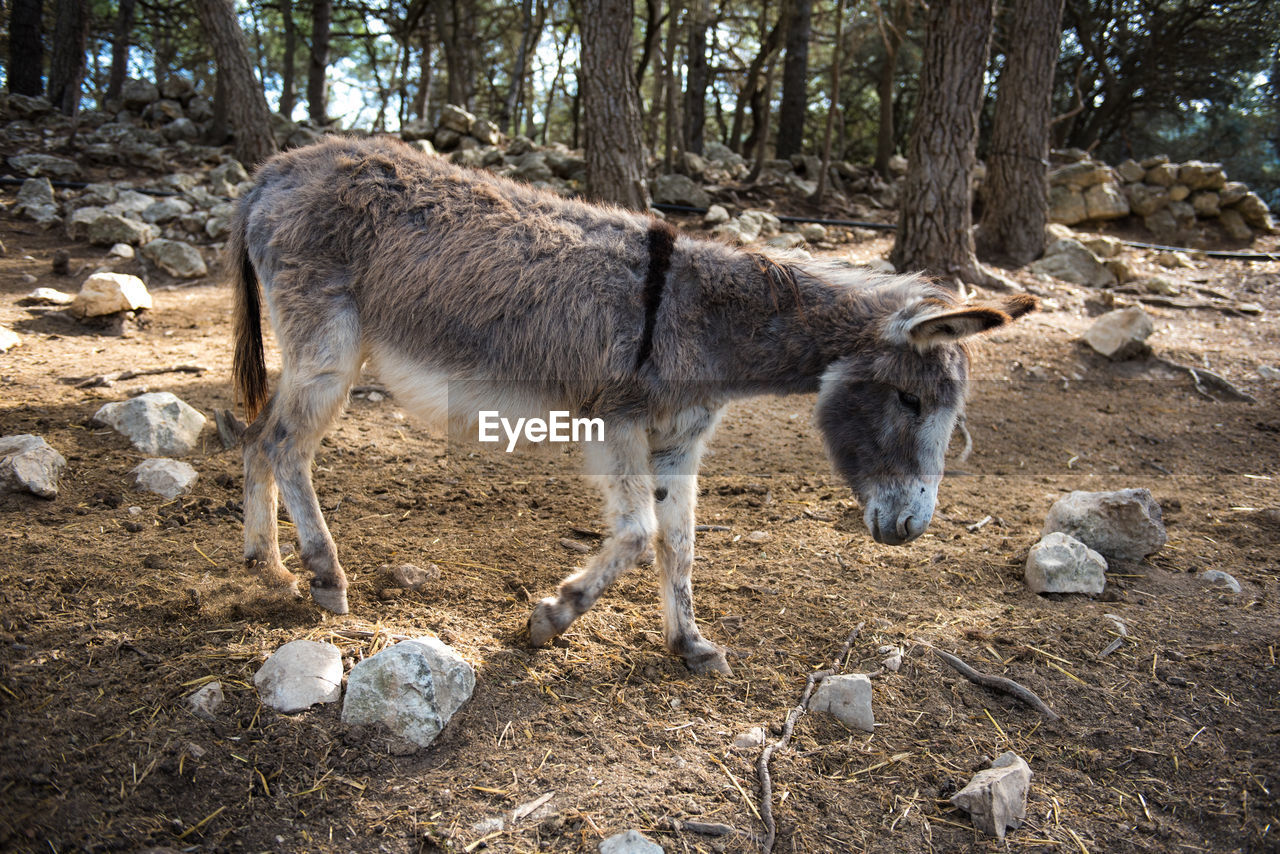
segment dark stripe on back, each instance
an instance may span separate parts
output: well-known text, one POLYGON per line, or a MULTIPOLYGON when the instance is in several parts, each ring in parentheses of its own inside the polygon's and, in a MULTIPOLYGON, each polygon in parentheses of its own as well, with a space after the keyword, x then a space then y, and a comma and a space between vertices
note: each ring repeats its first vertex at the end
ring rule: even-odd
POLYGON ((649 258, 649 264, 644 289, 645 314, 643 331, 636 359, 636 369, 640 370, 651 354, 657 313, 660 307, 664 285, 673 252, 676 234, 673 228, 664 222, 654 221, 650 226, 647 233, 647 243, 649 258))

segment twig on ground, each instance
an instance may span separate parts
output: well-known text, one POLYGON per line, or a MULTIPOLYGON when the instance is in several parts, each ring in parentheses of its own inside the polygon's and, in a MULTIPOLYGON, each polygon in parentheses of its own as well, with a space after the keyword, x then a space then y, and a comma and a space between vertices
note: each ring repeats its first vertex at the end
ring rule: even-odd
POLYGON ((1257 398, 1240 390, 1222 376, 1206 369, 1182 365, 1165 358, 1156 357, 1155 361, 1175 371, 1186 373, 1192 379, 1196 392, 1211 400, 1217 400, 1214 393, 1226 399, 1240 402, 1257 403, 1257 398))
POLYGON ((970 533, 975 533, 979 531, 994 520, 991 515, 987 515, 978 521, 972 524, 966 526, 966 530, 970 533))
POLYGON ((728 532, 731 530, 730 526, 720 525, 711 525, 704 524, 700 525, 695 525, 695 532, 701 533, 708 532, 728 532))
POLYGON ((968 679, 984 687, 1004 693, 1034 708, 1050 720, 1057 720, 1061 717, 1047 705, 1033 692, 1021 685, 1007 678, 979 672, 954 655, 935 648, 933 652, 941 659, 968 679))
POLYGON ((207 371, 206 367, 195 365, 177 365, 177 366, 125 371, 87 376, 62 378, 61 382, 72 385, 76 388, 110 387, 114 382, 131 380, 138 377, 158 375, 168 373, 187 373, 200 374, 207 371))
POLYGON ((799 704, 791 710, 785 722, 781 736, 776 742, 765 746, 757 762, 757 774, 760 786, 761 807, 759 812, 767 834, 761 842, 761 850, 768 854, 772 851, 776 837, 776 825, 772 809, 772 781, 767 764, 777 750, 785 749, 789 744, 795 724, 808 709, 812 693, 818 683, 837 672, 865 623, 860 622, 851 632, 834 660, 832 669, 821 670, 809 674, 799 704))

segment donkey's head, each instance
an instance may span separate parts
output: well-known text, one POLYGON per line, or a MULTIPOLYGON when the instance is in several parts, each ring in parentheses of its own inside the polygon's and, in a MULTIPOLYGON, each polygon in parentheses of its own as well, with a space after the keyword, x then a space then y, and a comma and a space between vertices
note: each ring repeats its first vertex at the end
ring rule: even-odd
POLYGON ((1016 296, 996 305, 962 305, 946 293, 911 280, 897 280, 892 285, 856 295, 870 309, 872 320, 849 353, 832 364, 823 377, 817 405, 817 421, 833 464, 862 501, 866 526, 876 541, 893 545, 907 543, 923 533, 932 519, 950 437, 963 408, 967 390, 968 356, 963 339, 1001 326, 1036 308, 1034 297, 1016 296))

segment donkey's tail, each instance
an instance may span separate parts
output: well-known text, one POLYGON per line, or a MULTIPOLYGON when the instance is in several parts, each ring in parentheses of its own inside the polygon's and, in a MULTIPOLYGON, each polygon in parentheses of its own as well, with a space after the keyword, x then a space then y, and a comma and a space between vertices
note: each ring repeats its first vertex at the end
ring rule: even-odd
POLYGON ((244 403, 247 423, 252 423, 267 401, 268 389, 261 322, 261 297, 259 280, 249 257, 246 243, 247 211, 242 207, 235 216, 227 248, 227 260, 234 298, 235 345, 233 364, 233 375, 237 398, 244 403))

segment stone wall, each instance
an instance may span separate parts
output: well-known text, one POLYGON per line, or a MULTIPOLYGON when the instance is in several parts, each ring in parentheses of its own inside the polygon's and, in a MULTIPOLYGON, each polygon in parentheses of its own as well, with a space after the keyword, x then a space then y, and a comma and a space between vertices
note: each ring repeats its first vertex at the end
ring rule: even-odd
POLYGON ((1141 161, 1127 160, 1113 168, 1079 151, 1054 151, 1058 164, 1050 173, 1050 221, 1072 226, 1129 218, 1144 225, 1156 242, 1198 246, 1222 241, 1250 243, 1258 233, 1270 233, 1275 230, 1266 203, 1242 183, 1229 181, 1221 164, 1196 161, 1174 164, 1164 154, 1141 161))

